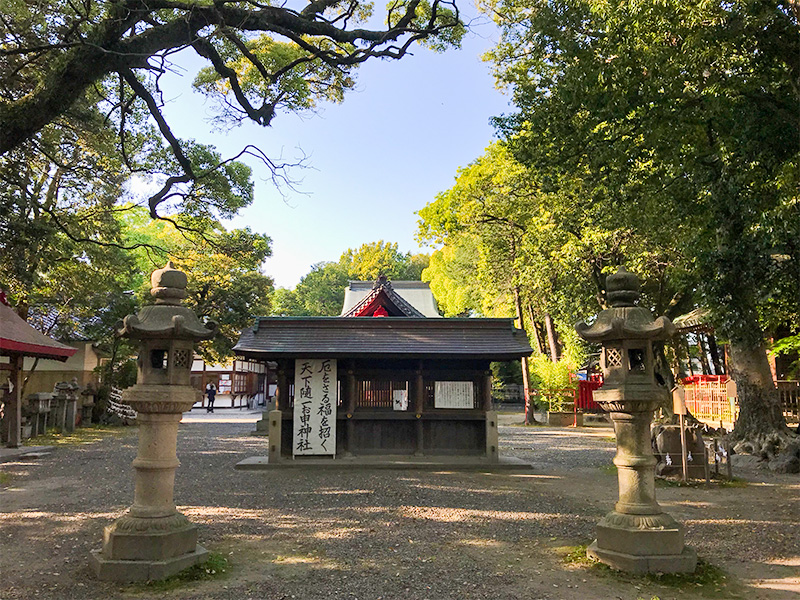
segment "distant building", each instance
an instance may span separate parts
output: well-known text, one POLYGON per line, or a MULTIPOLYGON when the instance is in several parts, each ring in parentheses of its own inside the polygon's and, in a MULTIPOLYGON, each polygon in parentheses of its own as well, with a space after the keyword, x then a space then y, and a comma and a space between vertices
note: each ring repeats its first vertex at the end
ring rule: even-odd
MULTIPOLYGON (((238 358, 225 365, 206 364, 199 356, 195 356, 192 366, 191 377, 191 385, 199 390, 204 391, 209 383, 214 384, 217 390, 217 395, 215 403, 215 408, 249 408, 265 405, 275 393, 274 368, 273 364, 273 379, 270 391, 269 370, 270 365, 238 358)), ((204 394, 199 406, 205 406, 207 399, 204 394)))
POLYGON ((23 369, 29 377, 28 383, 25 389, 26 394, 40 392, 52 392, 56 383, 63 382, 68 382, 76 379, 79 386, 85 388, 90 385, 96 389, 100 382, 100 376, 98 368, 109 358, 108 354, 99 349, 94 341, 82 339, 83 340, 67 340, 62 342, 78 351, 63 363, 53 361, 39 360, 33 371, 35 359, 27 357, 24 361, 23 369))

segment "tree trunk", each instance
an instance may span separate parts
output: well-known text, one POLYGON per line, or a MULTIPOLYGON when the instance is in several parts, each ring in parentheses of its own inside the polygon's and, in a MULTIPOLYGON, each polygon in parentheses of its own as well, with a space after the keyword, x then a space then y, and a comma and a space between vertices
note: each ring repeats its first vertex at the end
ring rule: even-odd
POLYGON ((545 313, 545 325, 547 333, 548 343, 551 360, 555 363, 559 361, 560 349, 558 342, 557 335, 550 313, 545 313))
POLYGON ((778 454, 795 437, 786 425, 776 388, 773 382, 764 344, 752 346, 730 342, 730 375, 736 383, 740 410, 739 416, 731 436, 736 445, 735 451, 741 453, 757 454, 765 458, 778 454))
POLYGON ((528 304, 528 311, 531 324, 531 327, 534 339, 536 352, 540 354, 544 352, 544 348, 537 324, 535 319, 533 309, 531 304, 528 304))
MULTIPOLYGON (((523 386, 523 397, 525 405, 526 423, 531 424, 535 422, 533 408, 530 403, 530 391, 528 357, 521 357, 521 363, 523 386)), ((515 285, 513 289, 515 308, 518 326, 524 333, 525 331, 522 307, 519 286, 515 285)))
POLYGON ((720 357, 714 334, 710 332, 707 336, 708 344, 715 375, 720 375, 724 374, 720 357))
POLYGON ((711 373, 710 365, 709 365, 707 353, 705 345, 703 342, 703 334, 698 332, 696 335, 697 343, 697 347, 701 364, 702 374, 706 375, 711 373))
POLYGON ((687 356, 687 367, 690 375, 694 376, 694 371, 692 362, 691 349, 688 342, 688 338, 684 335, 683 340, 687 356))

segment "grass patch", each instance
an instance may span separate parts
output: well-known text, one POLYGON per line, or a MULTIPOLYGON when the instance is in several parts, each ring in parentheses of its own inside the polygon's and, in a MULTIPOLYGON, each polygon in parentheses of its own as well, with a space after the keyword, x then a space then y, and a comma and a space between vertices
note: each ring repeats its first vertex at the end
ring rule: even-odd
POLYGON ((602 465, 604 466, 599 467, 599 468, 603 473, 610 474, 616 474, 618 470, 617 466, 612 463, 613 464, 602 465))
POLYGON ((749 483, 747 480, 736 477, 729 479, 721 479, 714 481, 719 487, 732 488, 744 488, 748 487, 749 483))
POLYGON ((13 479, 13 474, 6 472, 0 472, 0 485, 5 486, 10 484, 13 479))
MULTIPOLYGON (((683 487, 694 488, 703 487, 707 484, 704 479, 690 479, 685 482, 680 479, 670 477, 666 478, 662 477, 656 477, 656 487, 666 488, 671 487, 683 487)), ((709 482, 710 486, 729 488, 744 488, 748 486, 748 481, 739 478, 727 479, 715 479, 712 477, 709 482)))
POLYGON ((609 442, 615 444, 617 440, 615 436, 609 436, 601 438, 604 441, 609 442))
POLYGON ((733 582, 728 580, 728 575, 720 568, 698 557, 697 567, 694 573, 651 573, 640 575, 615 570, 600 562, 590 558, 586 555, 587 545, 582 545, 569 548, 563 556, 564 563, 585 568, 598 575, 612 577, 620 581, 636 584, 650 583, 686 591, 691 590, 699 592, 706 597, 715 598, 723 594, 727 596, 732 590, 730 588, 733 582))
POLYGON ((227 557, 218 553, 209 553, 208 558, 205 562, 190 567, 164 580, 152 581, 131 586, 132 591, 152 592, 157 591, 162 592, 177 589, 191 582, 218 580, 227 578, 229 573, 229 565, 227 557))
POLYGON ((94 424, 89 426, 76 428, 74 432, 70 433, 64 432, 59 432, 55 429, 49 430, 46 433, 23 441, 23 446, 38 446, 42 445, 55 446, 70 446, 94 443, 112 435, 124 436, 137 429, 127 426, 118 426, 94 424))

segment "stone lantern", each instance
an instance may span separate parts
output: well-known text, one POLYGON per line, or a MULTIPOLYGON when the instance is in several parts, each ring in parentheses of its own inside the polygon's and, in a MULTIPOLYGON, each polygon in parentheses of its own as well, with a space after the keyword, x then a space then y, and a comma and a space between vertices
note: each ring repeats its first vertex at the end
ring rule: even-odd
POLYGON ((660 572, 693 572, 696 566, 696 552, 684 544, 683 527, 663 511, 655 499, 655 458, 651 448, 650 427, 654 410, 669 399, 669 391, 655 381, 653 342, 670 338, 676 329, 666 316, 654 320, 648 309, 636 306, 639 296, 639 279, 620 266, 618 272, 607 277, 607 297, 611 308, 601 311, 591 327, 582 321, 575 326, 582 339, 602 345, 601 364, 604 377, 604 385, 594 392, 594 399, 610 414, 616 432, 617 452, 613 462, 618 468, 619 498, 614 510, 601 519, 597 527, 597 538, 588 548, 587 555, 617 569, 637 573, 660 572))
POLYGON ((208 552, 197 544, 197 527, 177 510, 173 500, 175 470, 179 465, 176 453, 177 433, 182 414, 200 399, 201 392, 189 384, 195 342, 213 337, 216 333, 216 323, 203 324, 189 308, 179 305, 186 294, 187 276, 170 263, 152 273, 151 282, 156 304, 144 307, 137 315, 128 315, 117 327, 117 335, 139 340, 137 384, 123 392, 123 401, 136 409, 139 429, 138 453, 133 463, 135 474, 134 501, 128 512, 105 529, 102 550, 92 551, 92 564, 99 579, 122 581, 138 581, 162 579, 204 560, 208 552))

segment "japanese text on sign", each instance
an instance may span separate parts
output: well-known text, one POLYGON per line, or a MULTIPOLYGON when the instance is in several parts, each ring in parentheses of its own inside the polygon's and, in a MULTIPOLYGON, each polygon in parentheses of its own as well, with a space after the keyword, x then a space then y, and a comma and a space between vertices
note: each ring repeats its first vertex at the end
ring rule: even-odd
POLYGON ((439 408, 462 409, 470 409, 474 408, 474 398, 473 383, 469 381, 435 381, 434 398, 434 407, 439 408))
POLYGON ((293 446, 293 455, 335 455, 336 447, 337 370, 336 359, 298 359, 295 363, 295 386, 293 446))

